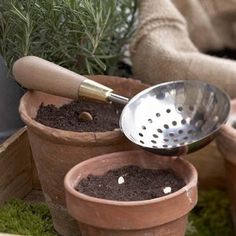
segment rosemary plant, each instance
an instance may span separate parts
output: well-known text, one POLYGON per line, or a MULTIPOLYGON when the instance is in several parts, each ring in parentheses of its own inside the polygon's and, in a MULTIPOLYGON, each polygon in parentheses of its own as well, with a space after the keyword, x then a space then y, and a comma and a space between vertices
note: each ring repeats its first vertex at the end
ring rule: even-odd
POLYGON ((23 56, 30 55, 35 55, 51 61, 83 74, 96 74, 94 73, 114 74, 117 64, 124 56, 124 47, 128 42, 134 31, 134 22, 136 10, 136 0, 0 0, 0 53, 4 58, 10 68, 15 60, 23 56))

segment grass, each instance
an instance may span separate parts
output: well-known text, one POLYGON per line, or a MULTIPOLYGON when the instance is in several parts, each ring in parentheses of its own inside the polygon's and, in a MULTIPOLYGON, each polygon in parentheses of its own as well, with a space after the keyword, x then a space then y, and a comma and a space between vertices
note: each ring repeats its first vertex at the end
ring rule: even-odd
POLYGON ((222 191, 216 190, 212 190, 208 191, 199 191, 199 199, 197 205, 191 213, 189 217, 189 223, 187 232, 186 236, 232 236, 234 235, 233 231, 233 227, 229 210, 229 200, 226 193, 222 191))
MULTIPOLYGON (((187 229, 186 236, 233 236, 233 228, 229 211, 229 201, 226 193, 218 190, 211 190, 209 191, 199 191, 199 197, 198 204, 190 214, 187 229)), ((14 199, 9 202, 0 208, 0 232, 14 233, 31 236, 57 236, 56 232, 54 231, 51 217, 48 209, 45 203, 27 203, 23 201, 14 199)))
POLYGON ((46 203, 27 203, 21 200, 14 199, 10 201, 6 204, 0 209, 0 232, 16 234, 35 236, 55 236, 57 235, 53 228, 52 220, 48 209, 46 203))

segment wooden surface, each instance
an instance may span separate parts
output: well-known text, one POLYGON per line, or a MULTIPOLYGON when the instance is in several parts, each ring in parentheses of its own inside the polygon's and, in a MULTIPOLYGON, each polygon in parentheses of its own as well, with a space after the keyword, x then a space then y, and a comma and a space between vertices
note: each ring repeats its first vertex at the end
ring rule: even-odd
POLYGON ((15 197, 16 198, 21 198, 28 194, 32 189, 32 165, 31 152, 26 131, 26 129, 22 128, 12 136, 3 143, 0 147, 0 204, 3 204, 5 201, 15 197))

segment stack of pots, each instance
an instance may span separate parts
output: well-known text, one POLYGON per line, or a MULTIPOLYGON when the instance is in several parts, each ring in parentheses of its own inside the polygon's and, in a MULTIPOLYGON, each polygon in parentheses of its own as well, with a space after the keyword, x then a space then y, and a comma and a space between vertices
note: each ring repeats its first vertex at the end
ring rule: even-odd
MULTIPOLYGON (((34 119, 41 104, 47 105, 52 104, 59 106, 70 102, 70 99, 64 98, 35 91, 29 91, 22 97, 19 110, 21 117, 28 127, 28 134, 33 156, 39 176, 40 181, 44 195, 52 216, 54 226, 57 232, 64 236, 74 236, 79 235, 78 227, 76 222, 68 213, 66 209, 64 189, 63 182, 65 174, 75 165, 92 157, 108 153, 135 149, 139 148, 127 140, 120 130, 104 132, 74 132, 61 130, 45 126, 35 121, 34 119)), ((109 76, 92 76, 91 79, 112 88, 115 92, 124 96, 131 97, 149 86, 136 80, 109 76)))
POLYGON ((235 230, 236 230, 236 181, 236 99, 232 99, 234 100, 231 100, 231 110, 227 124, 223 126, 223 127, 220 131, 219 135, 217 137, 216 141, 218 149, 222 155, 224 159, 225 167, 227 188, 230 199, 231 205, 231 212, 233 220, 233 222, 235 230))

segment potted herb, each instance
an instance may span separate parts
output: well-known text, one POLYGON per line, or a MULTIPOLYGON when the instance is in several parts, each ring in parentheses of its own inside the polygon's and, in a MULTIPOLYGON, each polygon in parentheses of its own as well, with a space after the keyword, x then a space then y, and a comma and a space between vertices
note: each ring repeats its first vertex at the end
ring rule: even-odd
POLYGON ((88 236, 100 235, 104 236, 113 235, 121 236, 166 235, 184 236, 188 214, 197 202, 197 173, 195 169, 191 164, 184 160, 176 157, 166 157, 160 156, 141 150, 131 151, 112 153, 92 158, 77 165, 70 170, 67 174, 64 182, 66 193, 66 200, 68 211, 79 223, 82 234, 88 236))
MULTIPOLYGON (((27 124, 28 130, 28 134, 33 156, 35 161, 45 198, 49 206, 52 216, 55 229, 62 235, 77 235, 78 231, 77 226, 69 216, 66 209, 64 195, 63 180, 65 175, 68 170, 78 163, 98 155, 126 150, 137 149, 137 146, 128 141, 120 131, 118 122, 120 109, 112 108, 112 105, 106 104, 96 104, 92 106, 93 103, 82 105, 83 101, 80 101, 81 104, 71 103, 72 100, 65 98, 34 91, 30 91, 25 94, 21 100, 19 111, 23 120, 27 124), (111 113, 106 113, 109 109, 105 107, 110 107, 111 113), (99 129, 99 119, 103 119, 100 123, 101 127, 99 129), (69 130, 65 130, 67 125, 69 125, 69 130), (95 107, 100 107, 96 112, 95 107)), ((120 94, 130 97, 138 93, 148 86, 136 80, 117 77, 105 76, 92 76, 91 79, 112 88, 120 94)))
POLYGON ((227 186, 228 191, 231 202, 231 212, 233 219, 234 228, 236 229, 236 185, 235 181, 236 177, 236 160, 235 156, 236 150, 236 99, 232 99, 234 100, 231 100, 231 113, 230 111, 229 119, 226 125, 224 125, 216 139, 217 146, 224 159, 225 166, 226 170, 226 174, 227 186))
POLYGON ((85 0, 77 1, 56 1, 27 0, 21 1, 15 0, 11 1, 5 0, 1 0, 0 5, 0 53, 6 61, 9 68, 11 68, 13 63, 19 58, 29 55, 35 55, 51 61, 55 63, 66 67, 71 70, 84 74, 106 74, 119 75, 124 72, 119 70, 120 64, 127 56, 125 52, 130 39, 134 31, 134 22, 137 6, 136 1, 121 1, 114 0, 92 1, 85 0))

